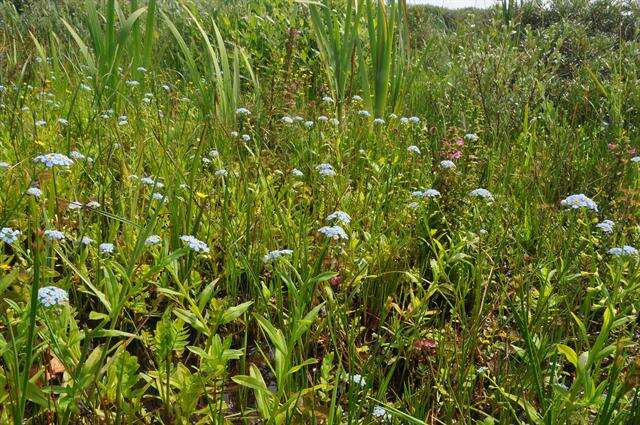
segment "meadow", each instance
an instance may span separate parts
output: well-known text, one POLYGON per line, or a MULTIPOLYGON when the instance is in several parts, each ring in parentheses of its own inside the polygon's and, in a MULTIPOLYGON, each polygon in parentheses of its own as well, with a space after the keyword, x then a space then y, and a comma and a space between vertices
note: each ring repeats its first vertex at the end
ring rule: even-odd
POLYGON ((0 1, 0 424, 626 424, 640 424, 640 206, 640 10, 635 2, 558 0, 545 7, 539 1, 505 1, 490 10, 451 10, 374 0, 62 0, 0 1))

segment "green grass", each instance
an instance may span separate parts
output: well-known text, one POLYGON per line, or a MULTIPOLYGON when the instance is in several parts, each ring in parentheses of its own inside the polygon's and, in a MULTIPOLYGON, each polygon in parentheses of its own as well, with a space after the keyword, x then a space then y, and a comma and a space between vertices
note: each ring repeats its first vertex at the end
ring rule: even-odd
POLYGON ((637 10, 627 5, 557 3, 547 11, 530 2, 508 2, 487 12, 456 12, 371 1, 130 2, 69 0, 16 10, 8 3, 0 5, 0 157, 0 277, 0 423, 58 424, 375 424, 637 424, 640 420, 639 255, 612 255, 611 248, 640 245, 639 85, 637 10), (571 194, 586 194, 599 208, 571 208, 561 202, 571 194), (33 159, 48 152, 67 155, 74 163, 50 167, 33 159), (42 291, 51 285, 68 298, 58 303, 42 291), (607 218, 615 223, 610 234, 596 226, 607 218), (491 197, 471 196, 479 187, 490 191, 491 197), (49 230, 60 230, 65 239, 51 240, 49 230))

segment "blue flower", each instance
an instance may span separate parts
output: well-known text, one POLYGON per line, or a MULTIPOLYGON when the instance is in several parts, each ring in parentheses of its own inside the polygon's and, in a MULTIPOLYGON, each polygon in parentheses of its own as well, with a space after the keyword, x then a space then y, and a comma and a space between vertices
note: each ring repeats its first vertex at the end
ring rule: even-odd
POLYGON ((69 301, 68 295, 67 291, 57 287, 53 286, 48 286, 39 289, 37 296, 38 300, 43 306, 47 308, 65 303, 69 301))
POLYGON ((341 226, 334 225, 336 226, 324 226, 317 230, 323 234, 327 237, 337 240, 341 239, 348 240, 349 237, 341 226))
POLYGON ((561 205, 570 207, 574 209, 585 208, 598 212, 598 208, 597 204, 590 198, 583 194, 574 194, 569 196, 561 201, 561 205))
POLYGON ((0 230, 0 240, 1 240, 8 244, 12 244, 17 240, 21 233, 19 230, 15 230, 9 227, 5 227, 0 230))
POLYGON ((271 251, 263 257, 263 262, 267 263, 270 262, 274 261, 283 256, 288 255, 292 255, 293 251, 294 250, 288 249, 280 249, 282 250, 277 250, 271 251))
POLYGON ((351 217, 346 212, 338 210, 332 213, 326 217, 327 222, 328 221, 336 221, 340 222, 345 225, 349 224, 351 220, 351 217))
POLYGON ((332 177, 336 175, 336 173, 332 165, 325 163, 323 163, 316 166, 316 169, 321 176, 324 177, 332 177))
POLYGON ((161 240, 160 236, 156 235, 149 235, 151 236, 147 237, 144 243, 147 246, 155 245, 160 243, 162 241, 161 240))
POLYGON ((421 151, 418 146, 412 145, 407 148, 408 152, 413 153, 419 155, 421 154, 421 151))
POLYGON ((50 153, 37 156, 32 160, 35 162, 44 164, 47 168, 51 168, 55 166, 63 166, 65 167, 70 166, 75 162, 64 154, 56 153, 50 153))
POLYGON ((186 246, 193 250, 197 252, 201 252, 208 253, 210 249, 207 244, 197 239, 191 235, 182 235, 180 238, 186 246))
POLYGON ((114 244, 110 243, 101 243, 99 246, 99 251, 104 254, 110 254, 114 252, 115 248, 114 244))
POLYGON ((613 232, 614 222, 610 220, 603 220, 603 221, 597 224, 596 225, 597 228, 601 229, 604 233, 609 234, 613 232))
POLYGON ((39 188, 35 187, 30 187, 26 192, 27 194, 35 197, 39 197, 42 195, 42 191, 39 188))
POLYGON ((607 252, 613 256, 618 257, 637 256, 638 254, 638 250, 632 246, 627 245, 623 245, 625 246, 612 248, 607 252))
POLYGON ((450 160, 442 160, 439 165, 441 169, 452 169, 456 168, 456 166, 454 162, 450 160))
POLYGON ((483 188, 478 188, 469 192, 469 196, 474 197, 479 197, 484 199, 488 201, 493 201, 494 199, 492 193, 487 190, 483 188))
POLYGON ((58 230, 53 229, 49 229, 44 231, 44 235, 46 239, 51 240, 56 240, 60 241, 65 239, 65 237, 64 233, 58 230))

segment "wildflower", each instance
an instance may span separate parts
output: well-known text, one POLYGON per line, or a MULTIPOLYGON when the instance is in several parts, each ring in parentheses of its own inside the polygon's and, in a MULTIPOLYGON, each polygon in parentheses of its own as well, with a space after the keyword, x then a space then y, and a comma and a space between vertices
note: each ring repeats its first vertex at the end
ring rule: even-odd
POLYGON ((277 250, 271 251, 263 257, 263 262, 266 263, 274 261, 283 256, 288 255, 290 255, 294 252, 290 249, 284 249, 280 250, 277 250))
POLYGON ((323 163, 316 166, 316 169, 321 176, 324 177, 332 177, 336 175, 336 173, 332 165, 325 163, 323 163))
POLYGON ((324 96, 322 99, 324 103, 330 104, 334 102, 333 98, 329 96, 324 96))
POLYGON ((448 155, 449 158, 452 159, 459 159, 462 155, 462 154, 460 150, 456 150, 448 155))
POLYGON ((163 84, 161 87, 166 91, 168 91, 166 92, 170 91, 170 86, 167 84, 163 84))
POLYGON ((55 166, 70 166, 75 162, 65 155, 57 153, 50 153, 37 156, 32 160, 37 163, 43 163, 47 168, 51 168, 55 166))
POLYGON ((414 209, 414 210, 419 208, 419 204, 416 202, 411 202, 408 206, 410 207, 408 208, 414 209))
POLYGON ((147 69, 141 66, 140 65, 137 69, 137 71, 141 72, 142 73, 146 73, 147 71, 147 69))
POLYGON ((47 308, 62 304, 68 302, 69 300, 67 291, 64 290, 55 286, 46 286, 48 287, 39 288, 37 296, 38 301, 45 307, 47 308))
POLYGON ((207 253, 209 252, 209 248, 207 244, 197 239, 191 235, 182 235, 180 238, 186 246, 193 250, 197 252, 202 252, 207 253))
POLYGON ((494 199, 493 195, 487 190, 483 188, 478 188, 469 192, 469 196, 474 197, 479 197, 483 198, 488 201, 493 201, 494 199))
POLYGON ((9 227, 5 227, 0 230, 0 240, 8 244, 12 244, 17 240, 21 233, 19 230, 15 230, 9 227))
POLYGON ((385 124, 385 120, 381 118, 375 118, 373 121, 373 123, 377 125, 381 125, 385 124))
POLYGON ((456 168, 456 166, 454 162, 450 160, 442 160, 439 165, 441 169, 452 169, 456 168))
POLYGON ((612 248, 607 252, 613 256, 617 257, 626 256, 636 256, 638 255, 638 251, 637 249, 633 247, 628 245, 623 245, 625 246, 612 248))
POLYGON ((42 191, 39 188, 35 187, 30 187, 26 192, 27 194, 35 197, 39 197, 42 195, 42 191))
POLYGON ((334 225, 336 226, 324 226, 317 230, 323 234, 327 237, 337 240, 341 239, 348 240, 349 238, 344 229, 340 226, 334 225))
POLYGON ((158 201, 163 202, 166 200, 166 196, 161 193, 157 192, 154 192, 152 195, 152 199, 158 201))
POLYGON ((438 190, 430 188, 423 192, 423 196, 426 197, 437 197, 441 196, 441 194, 438 190))
POLYGON ((242 107, 236 109, 236 114, 239 115, 243 115, 247 116, 251 115, 251 112, 246 108, 242 107))
POLYGON ((58 117, 57 122, 60 124, 64 126, 68 125, 68 123, 69 123, 67 119, 63 118, 59 118, 58 117))
POLYGON ((293 119, 295 122, 303 122, 304 120, 304 118, 300 116, 294 116, 293 119))
POLYGON ((359 102, 363 100, 361 96, 357 95, 354 95, 352 98, 354 101, 359 102))
POLYGON ((251 136, 247 134, 243 134, 241 137, 244 142, 246 143, 250 141, 251 140, 251 136))
POLYGON ((123 126, 128 124, 128 117, 124 115, 118 117, 118 124, 119 126, 123 126))
POLYGON ((158 244, 162 241, 161 240, 160 236, 153 234, 155 235, 151 235, 145 239, 145 243, 144 241, 145 246, 150 246, 158 244))
POLYGON ((417 124, 421 121, 420 120, 418 117, 414 116, 408 118, 408 121, 413 124, 417 124))
POLYGON ((35 125, 38 127, 42 127, 46 125, 46 121, 41 119, 42 120, 39 120, 35 121, 35 125))
POLYGON ((129 87, 135 88, 135 87, 139 86, 140 83, 136 80, 127 80, 126 83, 129 87))
POLYGON ((326 218, 327 221, 336 221, 340 222, 345 225, 346 225, 350 224, 351 218, 346 212, 338 210, 332 213, 328 216, 326 218))
POLYGON ((407 148, 408 152, 419 155, 421 154, 421 151, 418 146, 412 145, 407 148))
POLYGON ((609 234, 613 232, 614 222, 610 220, 603 220, 603 221, 597 224, 596 225, 597 228, 601 229, 604 233, 609 234))
POLYGON ((81 240, 81 243, 86 246, 90 245, 94 240, 87 236, 83 236, 81 240))
POLYGON ((364 377, 363 378, 360 374, 356 374, 354 375, 348 376, 352 382, 359 385, 363 387, 366 386, 366 381, 364 377))
POLYGON ((205 164, 205 166, 211 163, 211 159, 207 158, 208 157, 203 157, 202 160, 203 164, 205 164))
POLYGON ((340 122, 337 118, 331 118, 329 121, 332 125, 337 126, 341 123, 340 122))
POLYGON ((65 239, 65 237, 64 233, 58 230, 53 229, 49 229, 44 231, 44 235, 46 239, 51 240, 56 240, 60 241, 65 239))
POLYGON ((81 89, 88 92, 88 91, 92 91, 92 88, 88 84, 82 83, 81 82, 80 87, 81 89))
POLYGON ((85 206, 86 208, 93 209, 98 208, 102 205, 96 201, 89 201, 85 206))
POLYGON ((239 137, 239 133, 236 131, 232 131, 231 130, 230 135, 232 138, 236 138, 239 137))
POLYGON ((0 169, 5 170, 9 169, 12 166, 8 163, 3 161, 1 162, 0 163, 0 169))
POLYGON ((371 113, 366 110, 359 110, 357 114, 363 117, 370 117, 371 113))
POLYGON ((228 175, 228 171, 226 169, 222 168, 223 169, 220 169, 215 172, 215 176, 222 177, 226 177, 228 175))
POLYGON ((154 179, 150 177, 144 177, 139 180, 143 183, 143 184, 156 187, 156 188, 160 188, 160 189, 164 187, 164 184, 161 182, 154 179))
POLYGON ((389 118, 390 120, 394 120, 398 118, 398 117, 395 113, 391 113, 390 115, 389 113, 389 118))
POLYGON ((590 198, 583 194, 574 194, 569 196, 561 201, 561 205, 570 207, 574 209, 582 208, 586 208, 597 212, 598 208, 597 204, 590 198))
POLYGON ((219 151, 216 149, 211 149, 213 150, 209 151, 209 155, 211 158, 215 158, 219 157, 219 151))
POLYGON ((400 120, 401 124, 404 124, 405 125, 409 123, 409 118, 405 117, 401 117, 400 120))
POLYGON ((327 116, 323 115, 322 115, 318 117, 318 121, 323 122, 327 122, 329 120, 327 116))
POLYGON ((283 116, 281 119, 282 122, 286 124, 291 124, 295 121, 292 120, 294 119, 289 116, 283 116))
POLYGON ((478 134, 472 133, 467 133, 469 134, 465 134, 464 138, 467 140, 472 141, 477 141, 479 138, 480 137, 476 135, 478 134))
POLYGON ((391 416, 384 407, 378 405, 374 407, 372 411, 372 415, 373 417, 382 418, 386 420, 392 419, 391 418, 391 416))
POLYGON ((635 156, 631 158, 630 161, 636 163, 640 163, 640 156, 635 156))
POLYGON ((305 127, 308 128, 312 128, 314 126, 314 122, 312 121, 305 121, 304 124, 305 127))
POLYGON ((68 204, 67 209, 72 210, 77 210, 82 208, 83 206, 83 204, 76 200, 74 200, 68 204))
POLYGON ((101 243, 99 246, 99 251, 104 254, 110 254, 114 252, 115 248, 114 244, 108 243, 101 243))
POLYGON ((304 173, 300 170, 296 168, 295 167, 292 171, 292 175, 299 178, 304 177, 304 173))

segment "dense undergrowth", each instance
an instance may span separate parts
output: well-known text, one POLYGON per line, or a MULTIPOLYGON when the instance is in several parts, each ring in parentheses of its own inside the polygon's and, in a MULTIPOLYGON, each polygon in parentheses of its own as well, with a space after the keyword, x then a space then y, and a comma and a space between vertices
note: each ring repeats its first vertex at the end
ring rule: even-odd
POLYGON ((548 9, 534 2, 509 2, 488 11, 456 11, 373 1, 297 2, 287 0, 201 1, 36 1, 0 3, 0 423, 35 424, 233 423, 300 424, 413 423, 640 424, 639 271, 640 215, 640 66, 637 6, 615 2, 557 1, 548 9))

